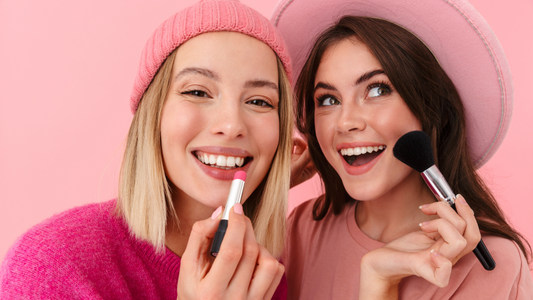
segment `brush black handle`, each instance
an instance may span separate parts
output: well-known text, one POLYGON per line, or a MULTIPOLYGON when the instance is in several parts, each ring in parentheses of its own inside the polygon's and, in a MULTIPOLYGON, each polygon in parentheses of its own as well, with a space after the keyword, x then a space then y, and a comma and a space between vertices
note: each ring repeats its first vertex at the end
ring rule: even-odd
MULTIPOLYGON (((489 251, 486 247, 482 239, 481 239, 476 248, 472 251, 485 269, 490 271, 494 269, 495 267, 495 262, 492 257, 489 251)), ((450 206, 457 212, 458 211, 456 210, 455 203, 450 206)))

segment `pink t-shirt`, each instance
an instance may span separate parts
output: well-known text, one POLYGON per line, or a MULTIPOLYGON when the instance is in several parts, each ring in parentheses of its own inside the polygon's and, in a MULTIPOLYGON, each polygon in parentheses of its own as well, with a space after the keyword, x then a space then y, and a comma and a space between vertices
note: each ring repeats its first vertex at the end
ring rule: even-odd
MULTIPOLYGON (((348 204, 340 215, 336 216, 330 213, 322 221, 314 221, 312 217, 313 199, 300 205, 290 215, 288 225, 287 245, 283 257, 288 283, 288 299, 357 299, 359 294, 360 259, 369 251, 382 247, 384 244, 368 237, 359 228, 355 220, 355 202, 348 204)), ((483 240, 496 262, 496 268, 492 271, 486 271, 477 260, 473 253, 467 254, 454 265, 448 287, 440 288, 419 277, 411 276, 403 279, 400 285, 400 299, 533 299, 533 282, 527 262, 523 254, 515 243, 506 239, 483 234, 483 240)))

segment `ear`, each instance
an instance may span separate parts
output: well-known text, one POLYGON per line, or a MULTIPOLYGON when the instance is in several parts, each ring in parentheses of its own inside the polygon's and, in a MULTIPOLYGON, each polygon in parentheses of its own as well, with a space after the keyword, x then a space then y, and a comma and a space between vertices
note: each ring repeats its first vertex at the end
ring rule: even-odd
POLYGON ((292 138, 293 144, 291 159, 291 182, 290 186, 291 188, 298 185, 311 178, 316 173, 316 169, 313 163, 307 146, 307 142, 297 133, 295 133, 292 138))

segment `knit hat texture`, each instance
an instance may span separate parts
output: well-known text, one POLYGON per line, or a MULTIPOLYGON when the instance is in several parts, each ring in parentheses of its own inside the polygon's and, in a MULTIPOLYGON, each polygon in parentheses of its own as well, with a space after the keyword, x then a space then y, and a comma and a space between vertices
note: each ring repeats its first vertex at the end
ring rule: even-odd
POLYGON ((279 57, 289 78, 292 78, 292 72, 289 53, 280 35, 277 30, 265 16, 235 0, 201 0, 201 1, 175 14, 161 24, 155 31, 147 42, 142 53, 139 70, 135 80, 131 97, 130 108, 134 114, 137 109, 140 100, 160 67, 165 60, 175 49, 188 40, 200 34, 209 32, 226 31, 242 33, 258 39, 268 45, 279 57))

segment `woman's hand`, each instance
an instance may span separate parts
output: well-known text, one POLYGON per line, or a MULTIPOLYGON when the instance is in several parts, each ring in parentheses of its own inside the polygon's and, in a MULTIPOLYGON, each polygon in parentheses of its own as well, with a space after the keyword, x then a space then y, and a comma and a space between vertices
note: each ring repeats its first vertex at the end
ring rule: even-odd
POLYGON ((316 169, 311 159, 309 151, 307 144, 305 140, 298 136, 293 136, 293 151, 291 157, 291 179, 290 188, 294 187, 306 181, 312 177, 316 174, 316 169))
POLYGON ((178 299, 271 299, 284 273, 284 267, 262 246, 257 244, 251 222, 243 213, 242 204, 236 204, 230 212, 227 231, 216 259, 213 259, 209 253, 212 240, 218 227, 220 216, 216 215, 209 219, 201 221, 195 223, 191 232, 187 247, 182 257, 180 273, 178 283, 178 299))
POLYGON ((440 287, 445 287, 448 283, 452 266, 462 257, 473 250, 481 238, 478 226, 472 211, 462 196, 459 195, 456 202, 457 213, 447 204, 443 202, 437 202, 422 206, 421 210, 428 215, 438 215, 440 218, 425 222, 420 224, 422 231, 412 232, 395 240, 381 248, 367 253, 363 258, 361 264, 361 280, 360 299, 370 299, 378 296, 384 299, 397 299, 398 291, 398 286, 402 278, 412 275, 419 276, 440 287))

